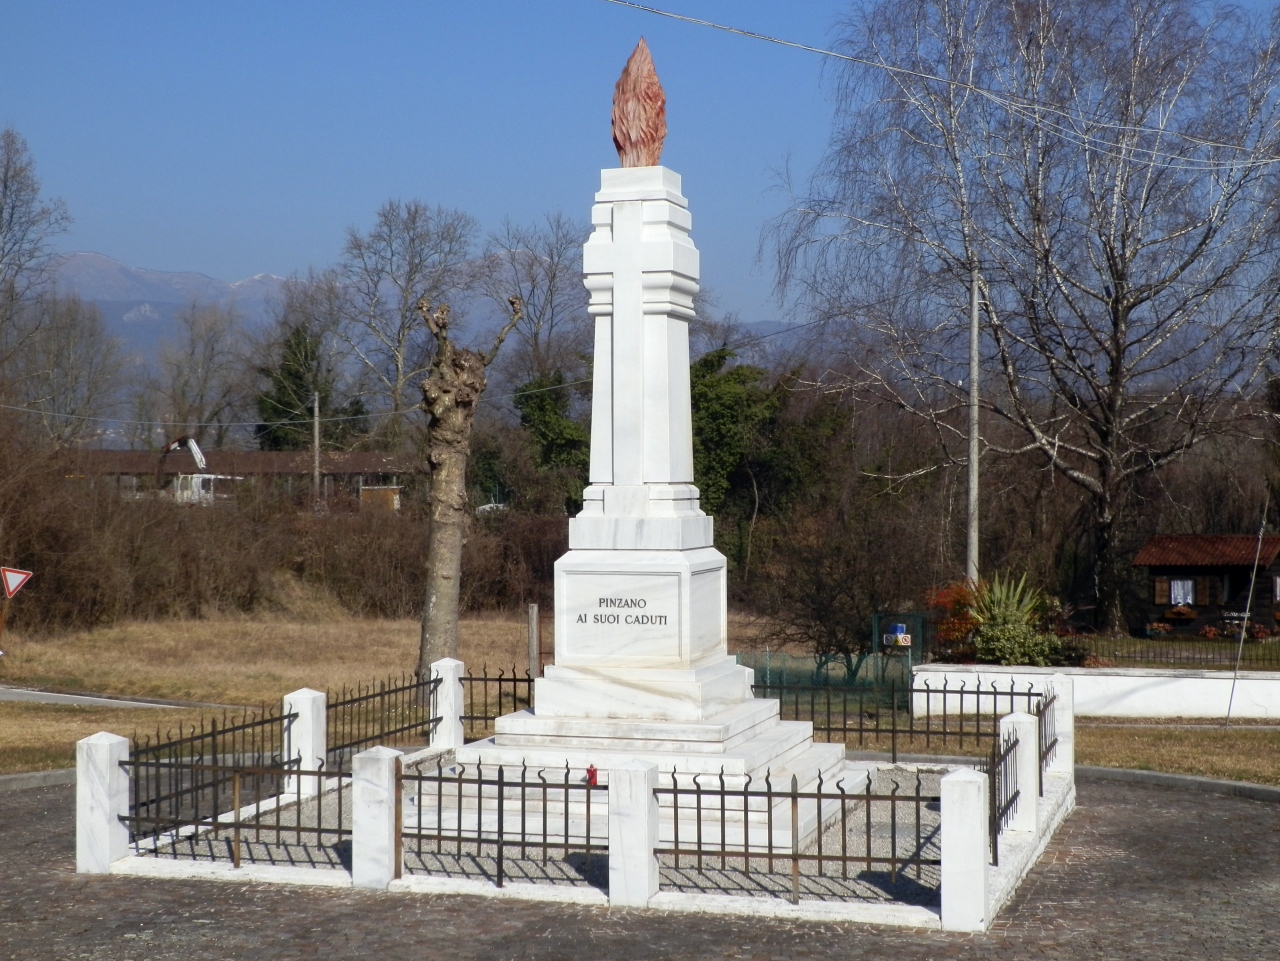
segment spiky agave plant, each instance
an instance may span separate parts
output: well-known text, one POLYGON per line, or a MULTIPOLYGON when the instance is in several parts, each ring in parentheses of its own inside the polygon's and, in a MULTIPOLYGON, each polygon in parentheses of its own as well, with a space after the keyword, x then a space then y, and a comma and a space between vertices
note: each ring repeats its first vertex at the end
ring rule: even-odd
POLYGON ((1005 577, 998 574, 989 581, 980 583, 975 591, 970 612, 979 625, 1020 625, 1035 626, 1044 600, 1041 590, 1027 584, 1027 577, 1025 573, 1015 582, 1011 576, 1005 577))

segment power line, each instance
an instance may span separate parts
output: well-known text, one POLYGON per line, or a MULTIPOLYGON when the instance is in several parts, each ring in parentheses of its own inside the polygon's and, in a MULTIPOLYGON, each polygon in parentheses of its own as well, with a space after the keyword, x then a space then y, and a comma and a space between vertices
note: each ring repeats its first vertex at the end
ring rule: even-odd
POLYGON ((1065 108, 994 90, 975 84, 887 63, 882 60, 871 60, 655 8, 626 0, 603 0, 608 3, 663 17, 882 70, 895 75, 942 84, 977 94, 1069 140, 1096 150, 1098 144, 1111 149, 1097 151, 1113 158, 1127 160, 1127 154, 1119 151, 1135 151, 1149 156, 1153 165, 1169 167, 1187 167, 1211 171, 1280 163, 1280 156, 1251 156, 1238 163, 1224 163, 1185 156, 1135 144, 1126 146, 1079 131, 1081 126, 1106 128, 1124 133, 1145 134, 1161 138, 1175 137, 1196 147, 1249 152, 1250 147, 1202 139, 1177 131, 1089 118, 1065 108), (1050 123, 1040 113, 1054 114, 1073 124, 1072 128, 1050 123), (1034 111, 1036 116, 1026 117, 1026 111, 1034 111), (1155 163, 1162 158, 1175 163, 1155 163))

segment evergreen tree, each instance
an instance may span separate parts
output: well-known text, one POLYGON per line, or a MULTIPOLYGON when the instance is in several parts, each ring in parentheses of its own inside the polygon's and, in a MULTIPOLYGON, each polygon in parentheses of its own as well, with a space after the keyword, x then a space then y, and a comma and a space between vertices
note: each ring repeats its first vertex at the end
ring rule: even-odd
POLYGON ((256 399, 261 422, 256 431, 260 448, 264 450, 293 451, 310 449, 313 438, 314 397, 318 394, 322 447, 348 447, 353 438, 365 432, 365 409, 362 401, 357 397, 341 405, 335 405, 335 375, 324 358, 322 338, 305 325, 299 324, 289 329, 282 342, 279 362, 273 367, 260 368, 268 386, 256 399))
POLYGON ((562 389, 565 382, 564 373, 558 370, 525 383, 515 394, 514 403, 520 413, 522 427, 531 434, 537 467, 541 470, 558 474, 563 483, 566 511, 572 514, 581 509, 581 491, 588 481, 590 462, 590 435, 589 426, 571 417, 569 391, 562 389))

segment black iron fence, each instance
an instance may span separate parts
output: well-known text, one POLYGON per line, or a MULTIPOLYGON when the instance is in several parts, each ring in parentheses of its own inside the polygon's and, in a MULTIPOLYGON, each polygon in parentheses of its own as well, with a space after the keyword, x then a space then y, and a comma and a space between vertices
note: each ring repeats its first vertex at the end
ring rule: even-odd
POLYGON ((341 846, 350 835, 349 774, 298 770, 297 766, 148 761, 131 760, 123 763, 136 782, 144 780, 183 785, 170 802, 160 806, 135 804, 122 819, 127 825, 136 851, 161 856, 231 861, 238 868, 243 860, 270 863, 306 863, 315 867, 318 856, 334 867, 347 862, 341 846))
POLYGON ((499 716, 533 707, 534 677, 527 671, 519 672, 513 667, 509 673, 502 669, 494 676, 483 668, 480 674, 467 675, 462 678, 464 697, 461 719, 464 727, 464 736, 467 741, 483 739, 494 734, 494 723, 499 716))
POLYGON ((326 711, 327 768, 335 769, 347 766, 354 755, 367 747, 377 745, 405 747, 428 746, 440 721, 437 708, 437 694, 442 679, 421 677, 415 674, 343 689, 327 694, 326 711))
POLYGON ((1038 746, 1038 796, 1044 796, 1044 778, 1049 766, 1056 755, 1058 740, 1056 729, 1056 711, 1058 703, 1058 695, 1050 689, 1035 708, 1035 715, 1037 722, 1038 746))
POLYGON ((165 832, 202 819, 228 801, 232 783, 208 772, 226 766, 289 768, 294 762, 287 757, 286 725, 297 717, 265 706, 257 712, 210 717, 190 726, 144 735, 135 734, 130 747, 130 826, 132 840, 165 832))
MULTIPOLYGON (((205 844, 233 831, 226 848, 239 859, 243 832, 251 829, 262 856, 273 857, 281 831, 337 849, 349 832, 349 761, 371 744, 427 745, 438 724, 439 678, 405 677, 338 691, 326 704, 327 757, 321 772, 302 771, 287 740, 296 715, 269 708, 250 714, 207 719, 190 729, 133 739, 130 762, 130 838, 172 845, 178 837, 205 844)), ((676 859, 704 856, 711 845, 719 859, 741 859, 740 870, 750 875, 760 859, 790 858, 794 873, 822 875, 858 862, 865 873, 881 865, 895 884, 901 869, 932 865, 919 832, 921 810, 939 799, 915 786, 913 795, 847 791, 842 783, 799 792, 797 784, 707 782, 705 777, 659 789, 674 810, 676 835, 662 852, 676 859), (780 838, 796 838, 796 831, 775 833, 776 817, 808 817, 807 810, 819 821, 816 851, 787 849, 780 838), (874 850, 870 825, 878 805, 888 805, 888 839, 874 850), (899 844, 900 804, 916 812, 899 844), (825 827, 839 821, 838 849, 827 847, 825 827), (860 840, 848 830, 856 811, 865 829, 860 840), (737 818, 743 827, 737 840, 724 833, 737 818), (719 825, 719 840, 702 835, 710 822, 719 825)), ((924 682, 875 690, 827 685, 755 684, 755 696, 779 700, 782 719, 812 721, 816 740, 889 752, 894 762, 905 752, 970 754, 989 778, 992 860, 998 864, 998 838, 1019 795, 1011 758, 1017 742, 1000 736, 1000 718, 1022 710, 1037 716, 1040 789, 1058 743, 1054 720, 1056 697, 1016 683, 978 690, 953 686, 946 677, 941 684, 924 682)), ((401 774, 415 808, 405 833, 416 856, 447 854, 490 866, 500 884, 511 860, 577 856, 587 864, 604 852, 606 786, 581 772, 447 769, 439 759, 434 771, 401 774)), ((491 735, 497 717, 532 706, 533 677, 514 671, 463 676, 462 720, 468 741, 491 735)))
POLYGON ((850 748, 888 752, 896 764, 900 753, 932 753, 942 751, 979 756, 999 735, 999 718, 1016 711, 1035 713, 1044 696, 1027 684, 1020 686, 1012 678, 1006 687, 996 686, 979 689, 952 686, 946 677, 942 684, 917 683, 902 687, 892 684, 881 690, 851 689, 828 685, 754 684, 753 691, 757 697, 778 699, 781 719, 813 722, 815 740, 844 744, 850 748))
MULTIPOLYGON (((655 848, 656 855, 669 861, 672 871, 716 872, 720 875, 701 886, 712 888, 726 886, 723 875, 731 873, 742 880, 731 883, 759 890, 762 879, 749 883, 753 875, 789 876, 786 892, 793 903, 799 902, 803 888, 820 879, 848 881, 878 873, 886 876, 888 888, 898 885, 902 873, 913 871, 918 885, 924 869, 941 865, 938 843, 940 795, 924 791, 918 773, 910 790, 904 793, 896 782, 888 793, 876 793, 869 776, 859 789, 847 788, 847 774, 832 784, 821 778, 803 790, 796 775, 777 785, 771 779, 727 778, 723 775, 672 775, 654 791, 660 807, 667 809, 672 825, 671 839, 655 848)), ((936 877, 927 885, 936 888, 936 877)))
POLYGON ((1180 635, 1167 635, 1144 638, 1096 636, 1075 636, 1063 639, 1064 645, 1089 667, 1168 668, 1228 670, 1234 669, 1239 652, 1241 670, 1280 670, 1280 636, 1257 638, 1247 636, 1241 649, 1236 632, 1214 638, 1180 635))
POLYGON ((550 859, 573 864, 578 880, 598 880, 608 848, 608 786, 604 775, 566 768, 553 770, 506 767, 470 767, 437 758, 429 769, 399 773, 399 793, 407 807, 400 820, 403 851, 411 857, 404 867, 408 873, 422 872, 482 875, 502 888, 514 864, 520 865, 520 876, 528 876, 529 861, 546 867, 550 859))
POLYGON ((991 864, 999 866, 999 835, 1008 825, 1020 796, 1017 780, 1016 753, 1019 748, 1019 739, 1011 733, 992 743, 990 754, 985 763, 985 769, 988 779, 989 836, 991 849, 991 864))

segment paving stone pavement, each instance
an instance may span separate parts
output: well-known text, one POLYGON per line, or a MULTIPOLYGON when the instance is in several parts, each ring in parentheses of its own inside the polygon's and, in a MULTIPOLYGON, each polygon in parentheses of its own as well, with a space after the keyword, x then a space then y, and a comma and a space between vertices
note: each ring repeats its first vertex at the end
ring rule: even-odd
POLYGON ((1266 959, 1280 957, 1280 805, 1150 786, 1094 781, 1079 784, 1079 806, 989 934, 968 936, 872 927, 603 909, 452 896, 432 897, 243 884, 74 875, 73 788, 57 786, 0 794, 0 959, 89 959, 93 961, 201 961, 207 959, 375 958, 379 961, 456 959, 643 960, 654 959, 951 959, 1266 959))

